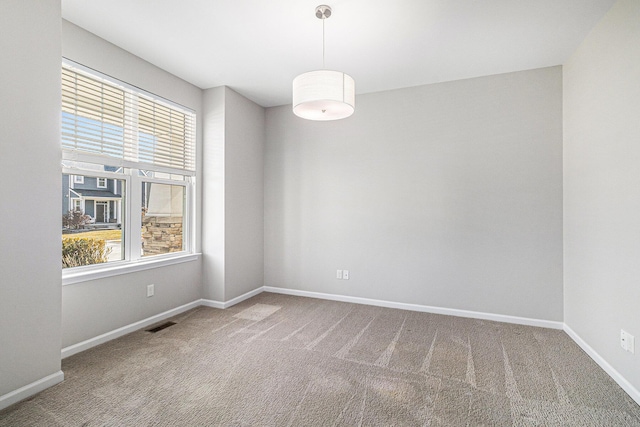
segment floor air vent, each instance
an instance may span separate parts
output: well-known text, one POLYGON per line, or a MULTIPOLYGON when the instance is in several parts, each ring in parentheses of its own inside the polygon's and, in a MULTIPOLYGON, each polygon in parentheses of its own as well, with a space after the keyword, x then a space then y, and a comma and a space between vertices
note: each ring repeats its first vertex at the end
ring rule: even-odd
POLYGON ((159 331, 174 325, 177 323, 169 321, 153 328, 146 330, 146 331, 150 332, 155 333, 159 331))

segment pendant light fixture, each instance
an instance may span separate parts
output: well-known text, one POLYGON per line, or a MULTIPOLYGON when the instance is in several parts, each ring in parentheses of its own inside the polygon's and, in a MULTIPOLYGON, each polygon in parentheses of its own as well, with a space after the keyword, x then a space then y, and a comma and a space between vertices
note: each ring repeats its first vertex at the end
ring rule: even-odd
POLYGON ((352 115, 355 108, 355 83, 352 77, 342 72, 325 69, 325 50, 324 21, 331 16, 332 10, 328 5, 321 5, 316 8, 316 17, 322 20, 323 26, 323 69, 304 73, 297 76, 293 81, 293 112, 299 117, 310 120, 322 121, 342 119, 352 115))

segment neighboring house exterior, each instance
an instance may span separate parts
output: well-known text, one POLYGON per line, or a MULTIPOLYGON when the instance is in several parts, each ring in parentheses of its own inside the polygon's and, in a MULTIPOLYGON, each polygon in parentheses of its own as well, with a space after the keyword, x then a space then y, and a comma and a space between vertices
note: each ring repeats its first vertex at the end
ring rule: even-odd
POLYGON ((112 179, 79 175, 72 175, 64 174, 62 179, 62 213, 63 215, 74 209, 78 208, 91 217, 95 223, 121 223, 122 211, 123 181, 112 179))

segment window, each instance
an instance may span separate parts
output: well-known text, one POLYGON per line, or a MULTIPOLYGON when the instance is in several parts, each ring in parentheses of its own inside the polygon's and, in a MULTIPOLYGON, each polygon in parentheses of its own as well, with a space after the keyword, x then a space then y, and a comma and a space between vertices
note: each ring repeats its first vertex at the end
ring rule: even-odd
POLYGON ((69 210, 72 211, 79 210, 84 212, 84 205, 83 200, 82 200, 79 198, 72 198, 71 201, 71 205, 69 210))
POLYGON ((75 152, 78 158, 109 159, 109 164, 137 168, 143 166, 150 170, 185 173, 195 176, 195 114, 189 110, 141 91, 126 84, 87 70, 76 64, 64 64, 62 71, 62 147, 65 152, 75 152))
POLYGON ((63 231, 63 276, 72 270, 76 273, 100 271, 117 266, 167 260, 193 253, 193 205, 195 166, 195 114, 190 110, 66 60, 62 67, 63 231), (82 183, 81 189, 72 184, 82 183))
POLYGON ((182 251, 184 243, 183 234, 184 227, 185 197, 186 193, 184 185, 156 183, 151 181, 143 181, 142 188, 142 248, 141 255, 144 257, 182 251))

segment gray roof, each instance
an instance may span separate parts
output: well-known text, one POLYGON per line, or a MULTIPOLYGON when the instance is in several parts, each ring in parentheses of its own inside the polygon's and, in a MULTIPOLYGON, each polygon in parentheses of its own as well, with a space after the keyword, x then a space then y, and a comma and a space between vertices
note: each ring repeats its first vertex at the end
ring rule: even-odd
POLYGON ((108 198, 119 199, 123 197, 121 195, 117 195, 112 192, 108 190, 104 190, 82 189, 74 188, 73 191, 81 195, 85 198, 108 198))

